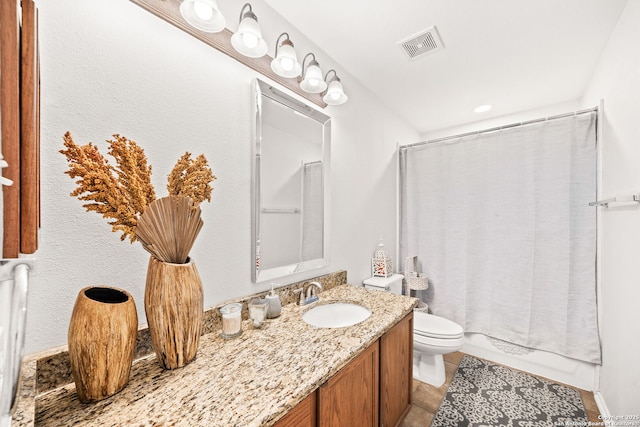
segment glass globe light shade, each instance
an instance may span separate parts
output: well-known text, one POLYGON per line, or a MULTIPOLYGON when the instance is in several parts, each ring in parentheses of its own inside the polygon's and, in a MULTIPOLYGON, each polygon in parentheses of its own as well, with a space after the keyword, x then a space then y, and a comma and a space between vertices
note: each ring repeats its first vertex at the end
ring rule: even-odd
POLYGON ((276 56, 271 63, 271 67, 274 72, 282 77, 291 78, 299 76, 301 71, 301 66, 298 61, 292 43, 285 41, 279 48, 276 56))
POLYGON ((180 5, 180 12, 182 16, 188 24, 202 31, 212 33, 223 31, 226 25, 226 21, 223 15, 218 8, 217 0, 184 0, 180 5))
POLYGON ((246 32, 242 34, 242 40, 246 47, 250 49, 254 49, 258 44, 259 37, 254 33, 252 32, 246 32))
POLYGON ((330 80, 327 91, 323 98, 324 102, 330 105, 340 105, 345 103, 348 99, 347 95, 344 92, 344 90, 339 78, 335 77, 330 80))
POLYGON ((237 31, 231 38, 231 42, 234 49, 245 56, 253 58, 259 58, 263 56, 267 53, 268 47, 265 41, 262 37, 260 28, 255 15, 250 10, 244 14, 237 31))
POLYGON ((322 76, 322 72, 319 67, 318 63, 314 59, 307 68, 305 74, 304 80, 300 84, 301 88, 305 91, 309 93, 321 93, 328 87, 322 76))

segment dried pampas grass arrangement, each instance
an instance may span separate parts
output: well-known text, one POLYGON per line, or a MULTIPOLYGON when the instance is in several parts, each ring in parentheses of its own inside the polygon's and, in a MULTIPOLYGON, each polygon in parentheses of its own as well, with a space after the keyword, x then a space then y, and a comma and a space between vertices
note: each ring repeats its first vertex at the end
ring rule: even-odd
POLYGON ((202 227, 203 222, 200 216, 201 209, 195 206, 193 200, 186 196, 169 196, 155 200, 151 203, 139 219, 136 231, 136 236, 146 250, 158 259, 167 262, 181 264, 186 262, 196 238, 202 227))
POLYGON ((116 166, 111 165, 92 142, 81 147, 74 142, 70 132, 63 136, 65 150, 59 150, 67 159, 70 168, 65 172, 72 178, 80 178, 76 181, 77 187, 70 195, 89 202, 83 205, 87 211, 95 211, 108 219, 113 232, 122 231, 121 240, 128 238, 132 243, 138 239, 145 249, 160 261, 182 264, 187 262, 190 251, 203 224, 199 206, 204 200, 211 201, 211 182, 216 179, 203 154, 192 160, 189 151, 180 158, 168 176, 167 189, 170 195, 156 200, 154 187, 151 183, 151 169, 143 150, 133 141, 116 134, 113 140, 109 140, 109 154, 116 160, 116 166))

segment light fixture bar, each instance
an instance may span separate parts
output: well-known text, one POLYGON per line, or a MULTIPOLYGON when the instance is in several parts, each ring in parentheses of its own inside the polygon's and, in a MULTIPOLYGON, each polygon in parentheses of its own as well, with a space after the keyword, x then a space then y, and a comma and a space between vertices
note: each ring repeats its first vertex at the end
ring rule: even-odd
POLYGON ((250 58, 243 55, 238 52, 232 47, 231 40, 232 32, 226 28, 220 32, 214 33, 206 33, 195 28, 189 25, 180 14, 180 9, 181 0, 130 0, 130 1, 169 23, 177 27, 201 41, 235 59, 245 65, 269 78, 316 105, 324 109, 327 105, 320 94, 308 93, 302 90, 299 85, 297 79, 293 78, 284 78, 272 71, 271 66, 272 57, 265 55, 260 58, 250 58))

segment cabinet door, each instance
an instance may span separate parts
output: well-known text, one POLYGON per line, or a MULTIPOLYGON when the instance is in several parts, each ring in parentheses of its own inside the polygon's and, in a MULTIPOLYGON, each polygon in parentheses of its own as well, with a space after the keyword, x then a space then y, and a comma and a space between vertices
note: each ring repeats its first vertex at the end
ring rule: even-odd
POLYGON ((379 419, 379 403, 378 399, 379 385, 379 342, 376 341, 327 382, 319 388, 318 409, 318 427, 377 427, 379 419))
POLYGON ((390 427, 399 425, 411 406, 413 355, 413 311, 380 338, 380 413, 381 427, 390 427))
POLYGON ((274 427, 316 427, 316 391, 315 391, 297 405, 281 419, 274 424, 274 427))

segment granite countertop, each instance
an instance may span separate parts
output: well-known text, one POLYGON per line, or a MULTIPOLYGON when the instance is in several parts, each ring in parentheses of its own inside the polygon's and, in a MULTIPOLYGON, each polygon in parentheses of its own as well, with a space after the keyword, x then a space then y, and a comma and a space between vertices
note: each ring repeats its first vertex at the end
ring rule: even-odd
MULTIPOLYGON (((412 310, 416 303, 415 299, 384 292, 371 291, 358 287, 343 285, 320 293, 320 301, 309 306, 285 305, 279 318, 268 320, 263 329, 254 329, 247 320, 243 322, 243 335, 228 341, 221 338, 219 332, 202 335, 196 360, 183 368, 172 370, 163 370, 152 355, 137 362, 133 366, 128 386, 118 394, 97 403, 83 404, 78 400, 73 383, 53 390, 36 398, 34 417, 36 426, 86 425, 97 426, 192 426, 196 425, 219 426, 270 426, 336 373, 352 359, 376 340, 412 310), (368 319, 351 327, 332 329, 316 328, 305 323, 301 318, 302 313, 316 305, 331 301, 352 301, 367 307, 373 313, 368 319)), ((29 392, 30 384, 23 384, 23 395, 29 392)))

